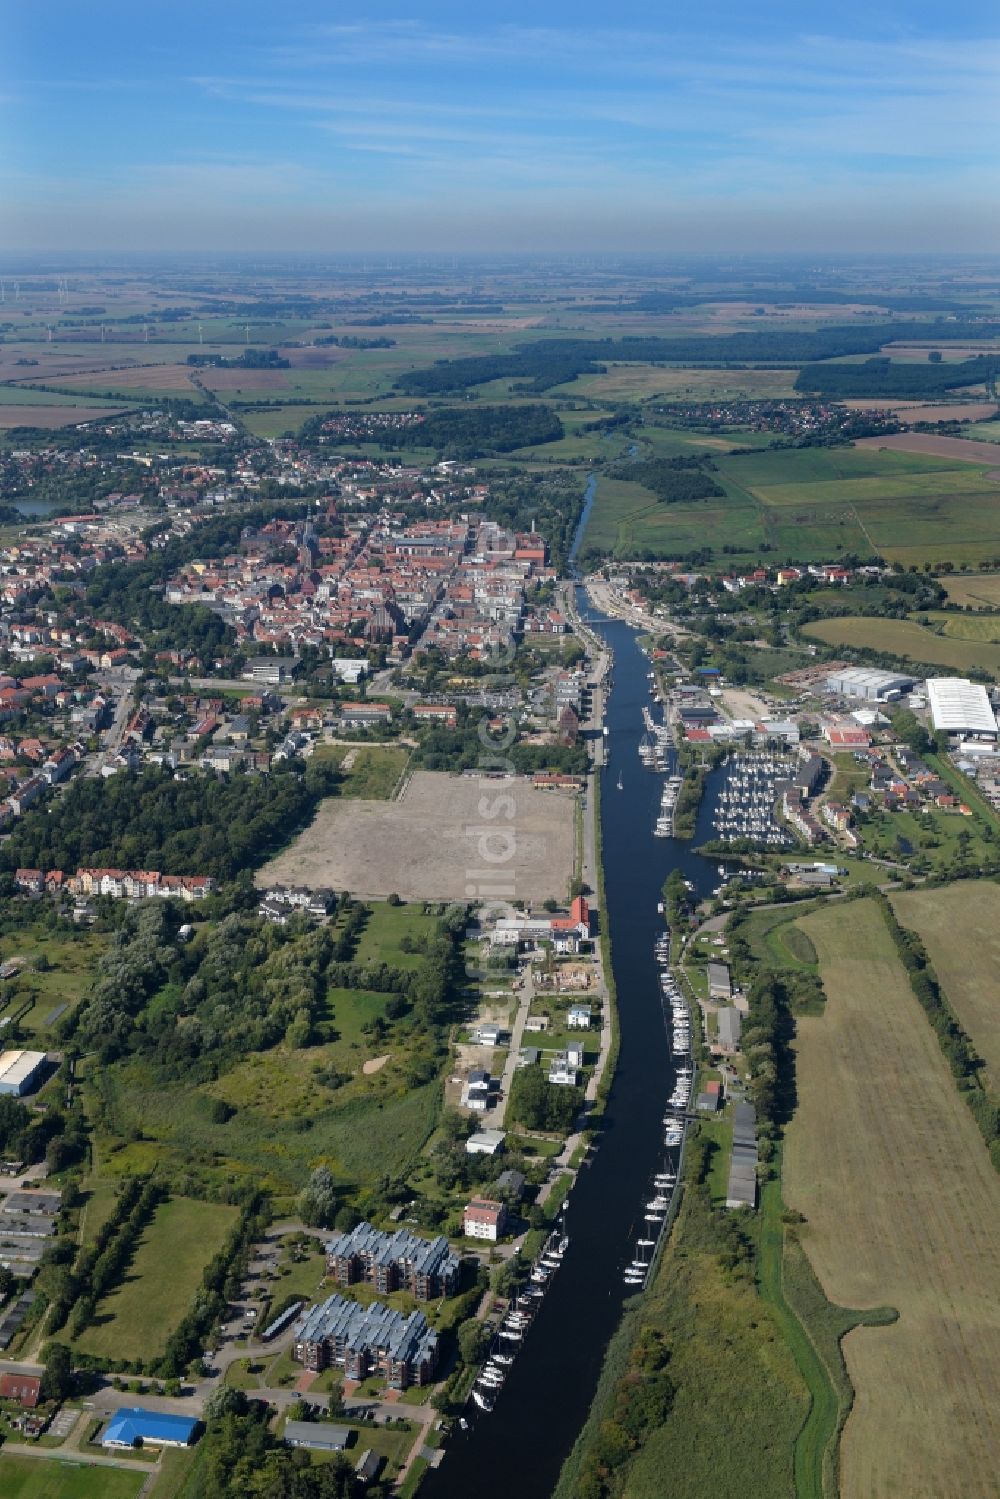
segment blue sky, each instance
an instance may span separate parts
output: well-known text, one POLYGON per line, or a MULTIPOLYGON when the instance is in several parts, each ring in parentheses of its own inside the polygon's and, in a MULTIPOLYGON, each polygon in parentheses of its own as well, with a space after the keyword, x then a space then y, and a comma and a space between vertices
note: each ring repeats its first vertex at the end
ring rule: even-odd
POLYGON ((1000 16, 984 4, 820 5, 714 0, 699 5, 575 4, 424 4, 412 9, 374 0, 363 10, 298 0, 51 0, 7 7, 0 73, 0 247, 9 249, 598 250, 1000 250, 1000 16))

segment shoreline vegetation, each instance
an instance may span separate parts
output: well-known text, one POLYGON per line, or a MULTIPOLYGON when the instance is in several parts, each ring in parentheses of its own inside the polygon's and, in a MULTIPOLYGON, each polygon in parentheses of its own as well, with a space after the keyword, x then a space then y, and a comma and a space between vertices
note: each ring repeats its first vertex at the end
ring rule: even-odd
MULTIPOLYGON (((836 1499, 839 1481, 839 1441, 856 1396, 841 1347, 845 1335, 858 1326, 888 1326, 898 1318, 892 1306, 855 1311, 827 1299, 802 1245, 803 1217, 785 1206, 781 1191, 782 1127, 795 1100, 793 1041, 796 1015, 823 1015, 816 952, 802 943, 803 960, 786 968, 770 947, 758 951, 744 917, 733 926, 729 945, 735 974, 751 998, 745 1045, 759 1053, 756 1095, 764 1169, 758 1213, 729 1210, 713 1202, 711 1181, 717 1174, 720 1142, 698 1123, 691 1132, 682 1171, 680 1205, 649 1289, 628 1304, 609 1348, 587 1421, 563 1468, 554 1499, 656 1499, 662 1472, 672 1473, 672 1495, 697 1499, 717 1488, 720 1451, 724 1449, 731 1492, 768 1499, 775 1493, 794 1492, 798 1499, 836 1499), (755 1442, 735 1452, 730 1438, 734 1425, 754 1428, 755 1442)), ((686 889, 676 869, 664 886, 668 923, 679 934, 686 924, 686 889)))

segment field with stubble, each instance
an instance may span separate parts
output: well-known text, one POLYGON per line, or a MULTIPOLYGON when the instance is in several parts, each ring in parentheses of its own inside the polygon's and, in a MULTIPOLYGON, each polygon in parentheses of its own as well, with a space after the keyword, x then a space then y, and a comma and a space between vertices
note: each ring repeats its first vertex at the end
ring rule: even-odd
POLYGON ((960 881, 942 888, 902 892, 892 897, 898 921, 919 935, 951 1005, 986 1066, 992 1088, 1000 1088, 1000 998, 996 976, 1000 968, 1000 886, 990 881, 960 881))
POLYGON ((565 898, 572 875, 574 850, 574 800, 570 795, 536 790, 527 778, 494 779, 421 771, 411 775, 397 801, 331 798, 322 803, 314 821, 293 843, 258 873, 257 884, 288 883, 350 891, 354 896, 382 898, 394 892, 406 900, 461 900, 492 895, 536 901, 565 898))
POLYGON ((795 1043, 798 1105, 787 1135, 783 1182, 785 1202, 805 1215, 801 1240, 829 1300, 854 1307, 896 1306, 900 1320, 889 1327, 857 1327, 842 1345, 857 1397, 841 1443, 841 1491, 846 1499, 918 1499, 961 1494, 968 1499, 993 1499, 1000 1440, 1000 1181, 909 984, 876 904, 864 901, 828 905, 800 923, 816 948, 828 1000, 823 1016, 800 1019, 795 1043))

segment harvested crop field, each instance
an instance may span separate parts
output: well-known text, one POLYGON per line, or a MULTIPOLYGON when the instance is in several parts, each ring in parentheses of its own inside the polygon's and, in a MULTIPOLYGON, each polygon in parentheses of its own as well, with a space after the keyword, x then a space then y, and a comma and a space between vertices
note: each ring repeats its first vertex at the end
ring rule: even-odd
POLYGON ((13 404, 0 403, 0 428, 29 427, 51 430, 110 417, 121 411, 121 407, 71 405, 13 404))
POLYGON ((981 613, 970 615, 940 611, 935 611, 927 615, 936 628, 940 628, 947 637, 959 640, 980 641, 1000 643, 1000 614, 990 613, 981 613))
POLYGON ((945 589, 950 601, 962 606, 970 606, 974 608, 993 609, 1000 608, 1000 573, 978 575, 950 575, 939 580, 945 589))
POLYGON ((997 405, 993 402, 939 404, 904 401, 888 401, 871 398, 845 400, 844 405, 853 410, 892 410, 904 423, 957 421, 979 422, 994 417, 997 413, 997 405))
POLYGON ((855 444, 855 448, 883 450, 912 453, 983 464, 991 461, 989 451, 979 443, 968 439, 913 432, 859 439, 855 444))
POLYGON ((924 943, 933 966, 956 1015, 986 1064, 992 1088, 1000 1088, 1000 995, 995 978, 1000 968, 1000 886, 988 880, 960 881, 934 890, 904 892, 893 896, 893 905, 900 923, 916 932, 924 943))
POLYGON ((841 1450, 841 1491, 846 1499, 900 1499, 961 1494, 970 1499, 995 1496, 1000 1417, 1000 1179, 914 995, 875 902, 827 905, 801 922, 817 951, 828 1000, 824 1015, 799 1019, 795 1041, 798 1105, 787 1133, 783 1181, 787 1205, 805 1214, 802 1243, 830 1301, 853 1307, 895 1306, 900 1320, 889 1327, 860 1327, 847 1335, 842 1348, 857 1397, 846 1425, 841 1450))
POLYGON ((574 850, 574 802, 571 796, 536 790, 526 778, 495 779, 415 771, 397 802, 327 798, 311 825, 291 845, 257 874, 258 884, 291 883, 309 887, 328 886, 360 896, 384 897, 394 892, 406 900, 487 898, 491 895, 535 901, 565 897, 572 874, 574 850))
POLYGON ((107 389, 140 390, 170 390, 190 388, 192 398, 197 400, 197 394, 190 385, 191 368, 185 365, 175 364, 152 363, 121 368, 79 373, 60 377, 58 384, 68 390, 103 390, 107 389))
POLYGON ((287 392, 289 388, 288 370, 280 369, 207 368, 199 372, 203 384, 210 390, 227 391, 241 390, 247 392, 287 392))
POLYGON ((866 647, 919 663, 929 663, 962 671, 977 668, 1000 674, 1000 646, 984 641, 963 640, 937 634, 913 621, 861 616, 838 616, 803 626, 803 633, 837 647, 866 647))

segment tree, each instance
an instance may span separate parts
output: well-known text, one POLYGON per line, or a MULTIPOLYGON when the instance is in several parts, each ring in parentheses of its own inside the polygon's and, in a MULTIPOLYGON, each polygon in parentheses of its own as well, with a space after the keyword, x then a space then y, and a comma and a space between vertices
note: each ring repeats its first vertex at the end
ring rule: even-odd
POLYGON ((72 1363, 70 1351, 66 1346, 57 1342, 50 1342, 45 1346, 42 1356, 44 1368, 41 1384, 41 1395, 43 1400, 62 1401, 72 1393, 73 1383, 72 1363))
POLYGON ((474 1317, 462 1324, 458 1332, 458 1345, 464 1364, 471 1365, 479 1363, 488 1351, 492 1334, 474 1317))
POLYGON ((299 1195, 298 1202, 299 1213, 305 1223, 312 1227, 331 1227, 337 1211, 338 1201, 337 1189, 332 1175, 327 1167, 321 1166, 313 1171, 308 1184, 299 1195))
POLYGON ((221 1383, 206 1400, 203 1414, 206 1422, 220 1420, 229 1415, 242 1416, 246 1414, 248 1403, 245 1393, 235 1387, 221 1383))

